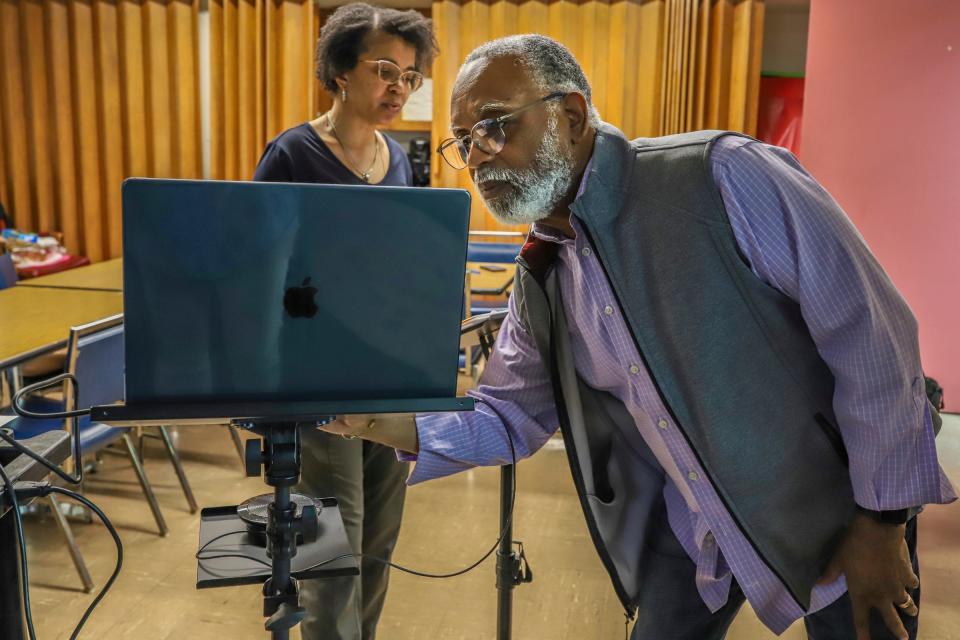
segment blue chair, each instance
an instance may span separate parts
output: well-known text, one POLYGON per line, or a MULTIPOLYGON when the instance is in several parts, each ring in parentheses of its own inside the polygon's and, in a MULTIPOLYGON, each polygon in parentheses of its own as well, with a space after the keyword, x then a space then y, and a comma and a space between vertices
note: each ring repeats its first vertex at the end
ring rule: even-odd
MULTIPOLYGON (((517 242, 480 242, 471 240, 468 244, 467 261, 497 264, 510 264, 514 263, 523 245, 517 242)), ((507 280, 501 288, 494 290, 485 289, 474 287, 469 287, 469 315, 474 316, 507 307, 506 299, 513 281, 507 280)), ((523 241, 524 234, 517 232, 470 231, 471 239, 480 237, 511 238, 523 241)))
POLYGON ((18 281, 18 276, 10 254, 6 253, 0 255, 0 290, 13 286, 18 281))
MULTIPOLYGON (((474 242, 472 241, 468 243, 468 261, 476 262, 499 263, 512 263, 518 255, 522 245, 514 242, 503 243, 497 242, 474 242)), ((517 233, 520 238, 522 234, 517 233)))
MULTIPOLYGON (((30 398, 26 404, 32 410, 38 412, 53 412, 114 403, 124 399, 123 316, 118 315, 70 330, 67 348, 67 371, 76 377, 77 385, 65 384, 63 403, 43 398, 30 398)), ((57 419, 31 419, 19 417, 9 424, 18 439, 25 439, 55 429, 66 429, 79 435, 82 456, 102 452, 118 453, 129 457, 162 537, 167 534, 168 528, 131 436, 130 429, 113 427, 100 423, 92 422, 89 415, 64 421, 57 419), (107 447, 121 441, 125 451, 116 451, 107 447)), ((55 498, 51 502, 51 509, 66 538, 71 555, 87 591, 91 590, 93 585, 67 523, 55 498)), ((198 509, 181 464, 165 427, 159 427, 160 435, 166 446, 193 514, 198 509)))
MULTIPOLYGON (((525 234, 520 232, 500 231, 469 231, 471 240, 468 244, 467 261, 496 264, 513 264, 519 254, 525 234), (473 240, 482 236, 499 240, 508 239, 515 240, 510 242, 480 241, 473 240)), ((474 286, 471 282, 471 276, 476 273, 468 270, 465 283, 465 316, 477 316, 503 310, 507 307, 507 299, 513 280, 505 280, 503 286, 497 289, 487 289, 474 286)), ((472 345, 462 348, 458 367, 464 372, 476 378, 480 352, 472 345)))
MULTIPOLYGON (((16 270, 9 253, 0 254, 0 291, 14 285, 18 278, 16 270)), ((17 371, 0 370, 0 403, 6 404, 8 400, 17 389, 19 377, 17 371)), ((2 206, 0 206, 0 211, 2 211, 2 206)))

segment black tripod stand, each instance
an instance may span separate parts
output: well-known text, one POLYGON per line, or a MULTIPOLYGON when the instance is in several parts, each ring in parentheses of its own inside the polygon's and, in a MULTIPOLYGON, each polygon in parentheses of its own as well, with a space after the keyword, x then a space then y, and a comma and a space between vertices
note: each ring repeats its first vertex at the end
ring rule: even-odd
MULTIPOLYGON (((510 464, 501 466, 500 497, 500 524, 501 538, 497 554, 496 570, 497 606, 497 640, 510 640, 512 627, 512 590, 521 584, 532 582, 533 576, 525 555, 522 542, 512 540, 512 521, 515 493, 515 466, 510 464)), ((507 313, 505 308, 469 318, 461 324, 461 335, 475 333, 485 361, 491 355, 498 331, 507 313)))
POLYGON ((247 476, 259 476, 262 465, 264 481, 274 488, 274 500, 269 504, 266 531, 267 554, 272 560, 271 576, 263 586, 265 628, 272 633, 272 640, 288 640, 290 629, 298 624, 305 617, 305 610, 299 606, 299 593, 296 579, 291 574, 291 560, 296 555, 298 535, 308 542, 316 539, 318 534, 318 515, 313 505, 304 505, 298 515, 290 496, 291 488, 300 481, 300 442, 297 422, 274 424, 255 424, 243 425, 249 430, 263 437, 263 441, 252 439, 247 441, 245 459, 247 476))
POLYGON ((501 466, 500 521, 502 536, 497 553, 496 574, 496 587, 498 591, 497 612, 497 640, 510 640, 512 625, 512 590, 521 584, 532 582, 533 576, 526 559, 522 542, 512 540, 512 525, 513 489, 515 482, 515 468, 513 464, 501 466))

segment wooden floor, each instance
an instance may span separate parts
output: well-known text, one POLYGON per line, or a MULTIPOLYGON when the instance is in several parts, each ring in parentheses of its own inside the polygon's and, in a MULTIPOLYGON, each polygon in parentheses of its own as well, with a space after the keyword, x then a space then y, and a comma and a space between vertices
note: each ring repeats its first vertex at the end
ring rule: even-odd
MULTIPOLYGON (((160 539, 134 476, 122 457, 109 457, 88 488, 88 495, 104 509, 119 528, 125 547, 125 566, 117 584, 86 625, 82 639, 188 640, 265 638, 258 586, 195 590, 198 516, 190 515, 176 479, 158 444, 147 452, 147 467, 172 533, 160 539)), ((535 576, 534 582, 515 591, 514 639, 521 640, 618 640, 624 637, 623 615, 588 538, 560 442, 556 441, 519 467, 515 536, 524 542, 535 576)), ((490 547, 496 538, 499 472, 495 469, 480 469, 411 488, 395 560, 404 565, 434 572, 450 571, 471 563, 490 547)), ((494 564, 489 560, 472 573, 452 580, 429 580, 394 572, 378 637, 382 640, 475 640, 495 637, 494 564)), ((920 543, 924 590, 921 638, 928 640, 960 640, 960 506, 930 508, 921 518, 920 543)), ((27 520, 34 618, 40 640, 66 639, 92 597, 79 591, 80 585, 52 519, 27 520)), ((242 477, 239 459, 224 428, 180 428, 176 438, 200 506, 228 505, 265 491, 261 481, 242 477)), ((107 578, 116 560, 112 541, 102 526, 77 524, 74 528, 98 587, 107 578)), ((941 455, 955 482, 960 480, 960 416, 950 416, 940 440, 941 455)), ((746 608, 739 616, 728 637, 732 640, 765 640, 773 637, 746 608)), ((780 637, 795 640, 806 636, 797 624, 780 637)))

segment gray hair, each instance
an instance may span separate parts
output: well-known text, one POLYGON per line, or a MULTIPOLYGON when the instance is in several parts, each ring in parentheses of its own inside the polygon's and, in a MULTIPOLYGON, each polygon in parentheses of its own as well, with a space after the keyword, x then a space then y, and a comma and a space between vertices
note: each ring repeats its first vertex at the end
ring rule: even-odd
POLYGON ((474 49, 465 59, 464 66, 472 62, 483 59, 496 59, 506 57, 515 57, 520 65, 527 69, 533 81, 543 93, 558 91, 581 93, 585 99, 588 106, 588 120, 595 129, 599 125, 600 117, 592 102, 592 95, 589 83, 580 65, 569 50, 559 42, 549 37, 538 34, 522 34, 505 37, 488 42, 474 49))

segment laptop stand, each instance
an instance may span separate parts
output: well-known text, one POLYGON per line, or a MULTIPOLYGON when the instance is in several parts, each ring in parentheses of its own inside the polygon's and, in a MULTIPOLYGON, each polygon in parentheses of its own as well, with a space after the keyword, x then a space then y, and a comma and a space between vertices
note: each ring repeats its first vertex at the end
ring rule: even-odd
POLYGON ((263 579, 265 562, 249 559, 265 555, 270 561, 270 570, 263 587, 263 615, 267 618, 265 629, 271 633, 272 640, 289 640, 290 630, 305 617, 306 611, 300 606, 297 578, 348 576, 359 574, 358 566, 346 537, 341 516, 333 499, 322 500, 319 514, 313 505, 304 506, 299 513, 291 500, 291 490, 300 480, 300 448, 299 427, 304 424, 314 427, 331 418, 308 422, 239 422, 238 425, 259 435, 263 438, 248 440, 246 454, 247 476, 259 475, 262 467, 264 482, 273 488, 273 499, 269 506, 265 532, 266 544, 265 549, 245 538, 231 544, 229 536, 246 528, 235 507, 204 509, 201 515, 200 550, 198 554, 198 588, 258 582, 263 579), (233 556, 229 565, 212 568, 204 562, 219 555, 233 556), (304 538, 306 554, 299 553, 297 538, 304 538), (299 570, 293 570, 293 559, 300 555, 299 570))

